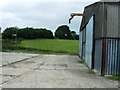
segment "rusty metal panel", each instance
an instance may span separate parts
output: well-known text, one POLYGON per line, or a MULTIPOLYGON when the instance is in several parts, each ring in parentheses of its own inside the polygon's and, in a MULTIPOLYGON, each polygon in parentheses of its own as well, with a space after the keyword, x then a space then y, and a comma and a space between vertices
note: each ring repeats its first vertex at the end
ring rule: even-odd
POLYGON ((118 28, 118 11, 119 7, 118 4, 114 4, 110 3, 109 5, 107 2, 106 6, 106 10, 107 14, 106 12, 107 16, 106 20, 107 20, 105 27, 107 27, 107 33, 106 37, 117 37, 118 38, 119 37, 120 39, 119 32, 120 34, 120 30, 118 28))
POLYGON ((82 59, 85 59, 85 54, 86 46, 85 48, 86 44, 86 30, 85 27, 82 31, 82 59))
POLYGON ((82 51, 82 55, 83 53, 82 58, 83 59, 85 60, 85 55, 86 47, 86 43, 83 43, 83 44, 82 48, 83 46, 82 51))
POLYGON ((92 56, 93 42, 93 18, 92 16, 89 22, 86 27, 86 45, 85 58, 85 62, 90 69, 92 68, 92 56))
POLYGON ((109 75, 116 75, 120 74, 119 70, 120 66, 120 39, 107 39, 106 42, 106 48, 107 46, 106 50, 107 48, 106 53, 106 74, 109 75))
POLYGON ((94 62, 94 69, 100 74, 101 74, 101 70, 102 60, 102 39, 98 39, 100 40, 96 40, 95 43, 95 49, 94 62))
POLYGON ((86 42, 86 32, 85 27, 82 31, 82 42, 86 42))

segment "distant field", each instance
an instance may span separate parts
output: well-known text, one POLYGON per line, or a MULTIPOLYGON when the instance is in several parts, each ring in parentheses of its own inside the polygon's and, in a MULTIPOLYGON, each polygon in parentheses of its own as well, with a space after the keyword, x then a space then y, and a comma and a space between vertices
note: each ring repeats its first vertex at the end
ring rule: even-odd
POLYGON ((48 53, 46 52, 50 53, 48 52, 55 53, 65 53, 74 54, 78 54, 78 48, 79 42, 76 40, 66 40, 52 39, 36 39, 34 40, 23 40, 20 45, 21 47, 31 49, 38 50, 42 52, 45 52, 48 53))

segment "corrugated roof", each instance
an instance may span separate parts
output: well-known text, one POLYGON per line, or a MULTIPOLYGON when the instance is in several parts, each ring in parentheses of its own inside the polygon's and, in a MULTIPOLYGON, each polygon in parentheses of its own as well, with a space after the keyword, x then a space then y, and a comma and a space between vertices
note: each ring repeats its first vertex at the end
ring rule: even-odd
POLYGON ((120 2, 120 0, 100 0, 100 2, 120 2))
POLYGON ((88 22, 91 17, 96 11, 99 7, 99 6, 101 3, 102 2, 97 2, 92 4, 91 4, 87 6, 84 8, 84 12, 83 13, 89 16, 83 16, 81 25, 80 29, 81 31, 88 22))
POLYGON ((107 1, 109 0, 101 0, 102 1, 96 2, 94 3, 89 5, 84 8, 84 12, 82 13, 87 14, 91 14, 91 15, 84 17, 86 16, 83 16, 81 24, 80 30, 82 30, 89 20, 92 15, 96 12, 97 8, 99 8, 99 5, 104 3, 103 2, 103 1, 106 3, 112 3, 112 4, 115 3, 118 3, 120 0, 114 0, 115 1, 113 2, 113 0, 110 0, 109 1, 109 2, 107 1), (107 2, 105 2, 105 1, 106 1, 107 2))

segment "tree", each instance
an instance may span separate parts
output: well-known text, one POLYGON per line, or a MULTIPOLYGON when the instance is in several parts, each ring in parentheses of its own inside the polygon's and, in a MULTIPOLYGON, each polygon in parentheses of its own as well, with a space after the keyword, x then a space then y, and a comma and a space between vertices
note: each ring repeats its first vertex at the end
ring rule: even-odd
POLYGON ((75 31, 71 31, 72 36, 73 35, 76 35, 76 32, 75 31))
POLYGON ((79 40, 79 35, 77 35, 75 31, 71 31, 71 34, 75 40, 79 40))
POLYGON ((73 39, 73 38, 70 31, 69 27, 66 25, 61 25, 63 26, 59 26, 55 32, 55 36, 60 39, 73 39))
POLYGON ((52 39, 53 37, 53 33, 49 30, 40 28, 39 30, 39 28, 35 29, 31 27, 21 28, 22 29, 15 27, 9 27, 11 28, 6 28, 2 34, 4 36, 1 38, 6 39, 12 39, 15 34, 17 37, 17 38, 30 39, 44 38, 52 39))
POLYGON ((12 38, 16 37, 17 31, 20 29, 17 27, 9 27, 11 28, 6 28, 2 34, 2 38, 8 39, 12 39, 12 38))
POLYGON ((74 36, 75 40, 79 40, 79 35, 75 34, 77 35, 74 36))

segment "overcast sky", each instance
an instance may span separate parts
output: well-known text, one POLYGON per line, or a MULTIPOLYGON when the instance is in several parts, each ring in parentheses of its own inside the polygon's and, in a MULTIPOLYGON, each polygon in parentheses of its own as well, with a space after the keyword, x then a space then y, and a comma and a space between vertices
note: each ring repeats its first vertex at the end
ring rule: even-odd
POLYGON ((78 33, 80 25, 81 19, 81 17, 75 17, 70 25, 68 22, 70 15, 71 12, 78 12, 82 13, 84 9, 84 7, 99 0, 0 0, 0 27, 2 27, 2 31, 7 27, 17 26, 21 28, 24 27, 44 28, 46 28, 53 31, 54 32, 57 28, 58 26, 63 25, 67 25, 69 26, 71 30, 76 31, 78 33))

